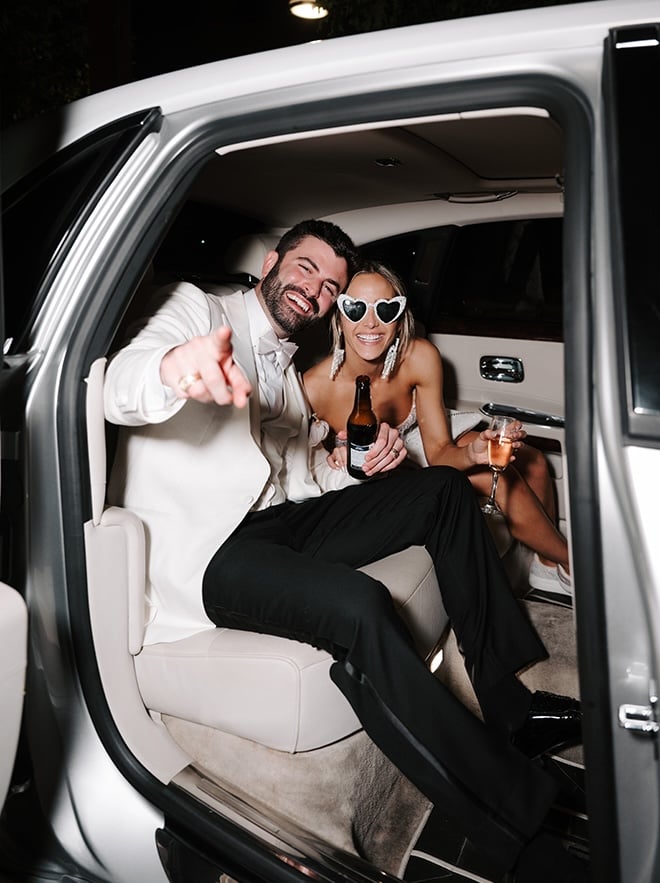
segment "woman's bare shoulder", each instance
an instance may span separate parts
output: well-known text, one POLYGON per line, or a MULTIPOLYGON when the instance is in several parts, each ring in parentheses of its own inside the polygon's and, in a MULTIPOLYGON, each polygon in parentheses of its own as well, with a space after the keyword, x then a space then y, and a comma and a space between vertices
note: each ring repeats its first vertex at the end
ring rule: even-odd
POLYGON ((415 338, 412 342, 407 352, 404 362, 407 366, 408 370, 418 374, 425 374, 431 371, 437 371, 441 364, 441 359, 440 354, 434 344, 423 338, 415 338))

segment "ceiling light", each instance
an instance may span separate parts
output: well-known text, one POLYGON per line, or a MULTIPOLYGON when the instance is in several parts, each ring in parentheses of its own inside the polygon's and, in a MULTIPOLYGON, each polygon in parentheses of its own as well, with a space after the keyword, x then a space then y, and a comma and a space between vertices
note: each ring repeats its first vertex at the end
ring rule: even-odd
POLYGON ((321 4, 312 0, 289 0, 289 8, 291 13, 297 17, 309 20, 320 19, 326 17, 329 12, 321 4))

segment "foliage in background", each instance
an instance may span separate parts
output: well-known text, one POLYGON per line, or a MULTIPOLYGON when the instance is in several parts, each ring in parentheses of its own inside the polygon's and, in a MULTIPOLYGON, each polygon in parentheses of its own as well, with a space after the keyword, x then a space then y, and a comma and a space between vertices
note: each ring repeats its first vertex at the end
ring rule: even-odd
MULTIPOLYGON (((166 11, 154 0, 4 0, 0 12, 1 128, 19 120, 34 117, 102 88, 108 88, 141 76, 139 61, 164 39, 159 32, 167 23, 166 11), (141 17, 147 22, 146 35, 135 39, 135 28, 141 17), (148 46, 138 40, 150 40, 148 46)), ((313 24, 314 36, 322 38, 340 36, 432 21, 533 7, 557 5, 562 0, 323 0, 330 13, 327 18, 313 24)), ((153 69, 147 75, 225 57, 234 47, 195 38, 195 21, 205 22, 207 35, 222 31, 218 24, 232 15, 232 4, 207 0, 188 0, 187 4, 171 12, 179 21, 179 30, 172 36, 167 58, 154 56, 153 69), (167 62, 165 69, 157 66, 167 62)), ((301 41, 292 31, 283 37, 281 28, 278 35, 269 34, 273 42, 258 48, 275 48, 301 41)), ((259 0, 269 4, 269 15, 275 14, 272 4, 279 4, 284 20, 290 19, 287 0, 259 0)), ((248 45, 239 51, 255 51, 248 45)))
MULTIPOLYGON (((548 6, 558 5, 563 0, 324 0, 323 4, 329 11, 328 17, 323 20, 327 36, 338 36, 462 17, 548 6)), ((589 2, 589 0, 578 0, 578 2, 589 2)))
POLYGON ((4 0, 0 14, 0 80, 2 92, 1 114, 2 128, 17 120, 36 116, 48 109, 65 104, 89 93, 89 63, 87 18, 88 0, 4 0))

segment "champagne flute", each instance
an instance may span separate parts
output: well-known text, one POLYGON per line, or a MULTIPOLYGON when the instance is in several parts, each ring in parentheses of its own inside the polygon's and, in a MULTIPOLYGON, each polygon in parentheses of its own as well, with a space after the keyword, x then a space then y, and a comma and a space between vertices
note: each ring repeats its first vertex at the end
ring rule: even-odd
POLYGON ((513 443, 512 434, 514 425, 516 421, 513 417, 502 415, 496 415, 491 420, 489 429, 497 434, 495 438, 488 439, 488 456, 489 466, 493 474, 489 498, 482 507, 482 513, 487 514, 500 513, 500 509, 496 502, 495 497, 499 475, 507 467, 513 452, 513 443))

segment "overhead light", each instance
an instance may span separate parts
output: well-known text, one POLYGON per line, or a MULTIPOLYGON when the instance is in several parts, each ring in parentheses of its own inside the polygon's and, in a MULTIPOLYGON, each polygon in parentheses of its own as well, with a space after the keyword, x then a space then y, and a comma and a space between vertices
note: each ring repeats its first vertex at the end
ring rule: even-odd
POLYGON ((309 20, 321 19, 328 15, 328 10, 319 3, 312 0, 289 0, 289 8, 291 13, 297 17, 309 20))

